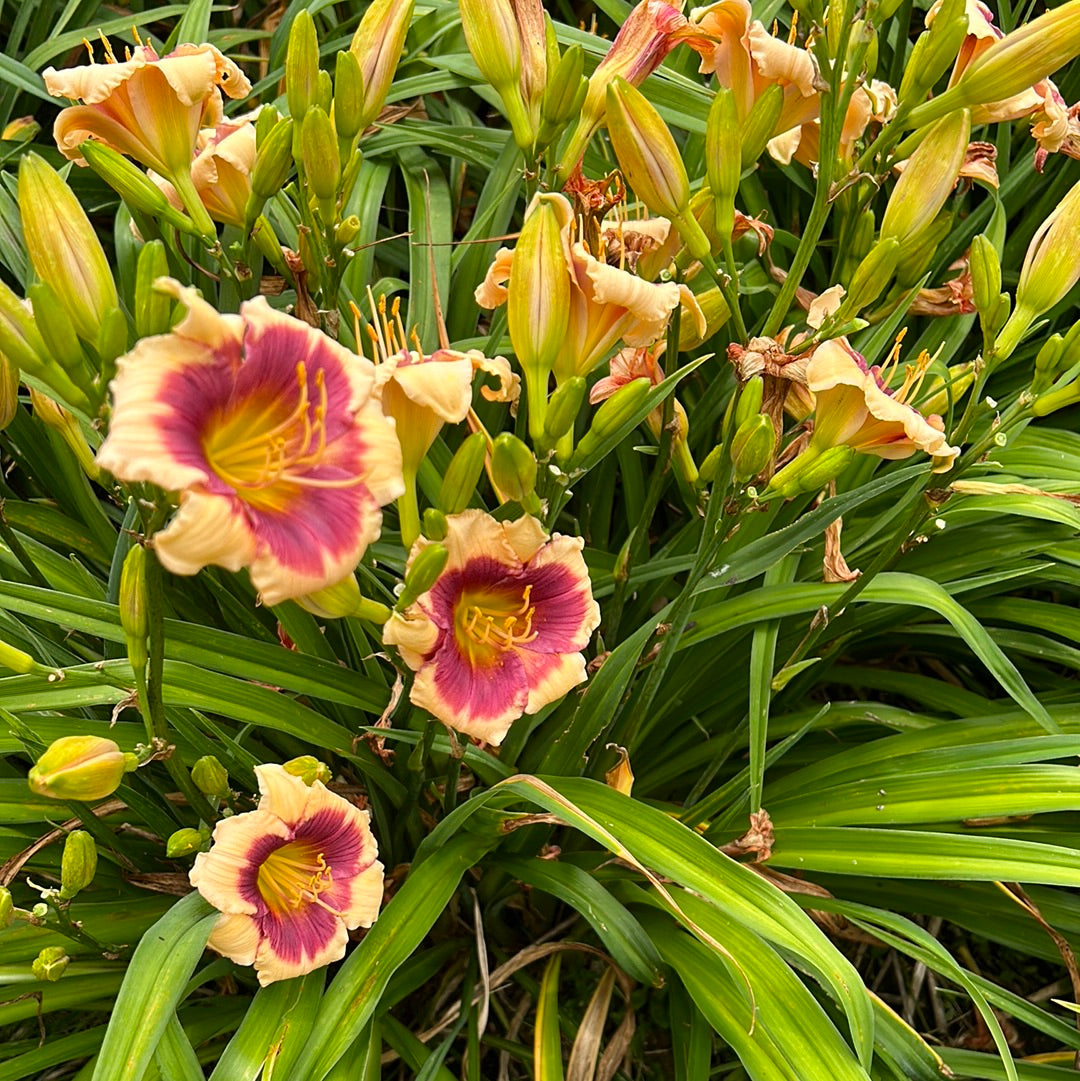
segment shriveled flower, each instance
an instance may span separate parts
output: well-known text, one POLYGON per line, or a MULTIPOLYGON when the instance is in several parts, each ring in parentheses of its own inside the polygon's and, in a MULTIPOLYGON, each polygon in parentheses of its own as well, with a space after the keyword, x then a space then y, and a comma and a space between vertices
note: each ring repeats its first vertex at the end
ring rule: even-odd
MULTIPOLYGON (((251 191, 250 177, 256 154, 256 133, 252 115, 221 122, 214 128, 204 128, 198 134, 195 157, 191 164, 191 177, 195 190, 213 220, 221 223, 241 227, 245 221, 245 210, 251 191)), ((177 209, 184 210, 184 205, 172 184, 162 176, 151 172, 151 177, 177 209)))
POLYGON ((128 60, 118 63, 106 46, 107 61, 57 71, 50 67, 42 73, 50 95, 79 100, 82 104, 62 110, 55 121, 54 136, 62 154, 80 164, 86 164, 78 147, 92 137, 167 177, 186 171, 194 154, 200 128, 215 126, 222 117, 221 87, 229 97, 240 98, 250 92, 251 84, 239 68, 213 45, 182 44, 166 56, 160 58, 150 44, 136 46, 128 60))
POLYGON ((377 860, 378 848, 369 824, 370 815, 315 781, 310 786, 278 764, 255 766, 261 797, 257 810, 221 819, 215 827, 211 850, 198 854, 188 877, 202 896, 222 914, 210 936, 208 946, 242 965, 254 965, 261 986, 307 973, 340 959, 345 953, 349 930, 370 926, 378 916, 383 894, 383 865, 377 860))
MULTIPOLYGON (((447 517, 447 564, 431 588, 402 612, 394 614, 384 628, 384 642, 397 646, 404 662, 417 673, 409 695, 412 702, 455 730, 498 746, 515 719, 554 702, 587 677, 582 652, 600 621, 579 539, 555 534, 548 540, 538 521, 527 515, 512 522, 500 522, 481 511, 471 510, 447 517)), ((421 537, 410 553, 410 567, 429 542, 421 537)))
MULTIPOLYGON (((695 320, 704 333, 704 318, 693 294, 684 284, 647 282, 625 268, 608 265, 607 260, 595 257, 580 239, 575 239, 573 211, 568 200, 561 196, 549 196, 559 213, 561 234, 570 274, 570 312, 564 343, 554 367, 555 378, 560 383, 574 376, 585 376, 604 360, 619 340, 630 346, 650 345, 662 336, 673 311, 682 303, 684 318, 695 320)), ((506 283, 512 274, 514 254, 513 249, 501 248, 484 280, 474 293, 480 307, 493 308, 506 302, 508 294, 506 283)))
POLYGON ((941 416, 924 417, 906 402, 916 397, 929 362, 925 354, 917 365, 908 369, 902 386, 895 391, 889 389, 880 369, 867 366, 866 361, 840 338, 818 345, 805 368, 806 386, 814 396, 815 410, 811 450, 819 453, 831 447, 847 446, 859 452, 889 459, 904 459, 921 450, 933 457, 935 472, 946 472, 961 449, 948 445, 941 416))
POLYGON ((272 310, 263 297, 243 303, 239 315, 220 315, 191 288, 160 278, 156 287, 182 301, 188 313, 170 334, 143 339, 118 361, 109 434, 98 454, 98 464, 123 481, 148 481, 179 495, 179 512, 152 543, 163 565, 176 574, 194 574, 210 563, 234 571, 247 567, 264 603, 272 604, 330 587, 352 573, 368 544, 380 534, 382 506, 403 492, 400 449, 393 429, 373 395, 374 367, 303 322, 272 310))

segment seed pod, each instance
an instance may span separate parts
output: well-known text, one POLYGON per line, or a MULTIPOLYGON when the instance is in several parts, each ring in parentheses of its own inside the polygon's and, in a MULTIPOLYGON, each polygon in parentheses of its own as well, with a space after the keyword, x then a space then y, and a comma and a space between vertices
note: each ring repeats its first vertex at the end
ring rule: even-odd
POLYGON ((50 946, 42 949, 31 965, 32 973, 37 980, 47 982, 55 982, 59 980, 68 966, 70 959, 64 946, 50 946))
POLYGON ((216 757, 212 755, 205 755, 196 760, 191 769, 191 778, 197 788, 206 796, 220 799, 229 796, 228 772, 216 757))
POLYGON ((743 387, 735 409, 734 419, 736 426, 740 427, 753 417, 760 414, 763 400, 764 384, 762 375, 755 375, 750 378, 743 387))
POLYGON ((97 867, 97 849, 93 838, 87 831, 75 830, 67 835, 62 855, 60 896, 64 899, 70 900, 92 883, 97 867))
POLYGON ((745 483, 766 469, 773 456, 776 432, 772 419, 767 415, 760 413, 747 419, 736 431, 732 441, 731 453, 735 476, 740 483, 745 483))

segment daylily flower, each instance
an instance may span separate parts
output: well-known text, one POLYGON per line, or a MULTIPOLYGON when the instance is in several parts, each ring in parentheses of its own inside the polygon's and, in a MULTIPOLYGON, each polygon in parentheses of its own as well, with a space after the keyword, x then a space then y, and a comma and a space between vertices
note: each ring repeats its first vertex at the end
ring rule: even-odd
MULTIPOLYGON (((191 178, 195 189, 211 217, 217 222, 242 227, 245 221, 245 210, 251 191, 250 177, 256 155, 256 131, 252 120, 255 114, 222 122, 215 127, 202 129, 198 134, 195 157, 191 164, 191 178)), ((172 184, 165 178, 151 171, 151 177, 175 208, 184 210, 183 203, 172 184)))
MULTIPOLYGON (((579 539, 555 534, 548 540, 538 521, 527 515, 512 522, 500 522, 481 511, 471 510, 447 517, 447 565, 431 587, 402 612, 394 614, 384 628, 384 642, 397 646, 405 663, 416 673, 409 700, 447 725, 467 735, 498 745, 519 715, 536 712, 587 678, 583 651, 600 621, 579 539)), ((430 542, 421 537, 410 553, 409 567, 430 542)))
POLYGON ((149 44, 136 46, 128 60, 118 63, 106 45, 108 63, 96 63, 58 71, 50 66, 43 74, 47 91, 54 96, 76 99, 84 103, 62 110, 55 121, 54 136, 62 154, 80 164, 85 164, 78 147, 92 137, 167 177, 186 172, 194 154, 200 128, 216 126, 222 115, 220 87, 231 97, 238 98, 250 93, 251 85, 239 68, 211 44, 183 44, 163 58, 149 44))
POLYGON ((393 426, 373 396, 374 367, 300 321, 272 310, 263 297, 243 303, 239 315, 220 315, 191 288, 165 278, 156 287, 180 300, 188 313, 170 334, 145 338, 118 361, 109 434, 98 454, 98 464, 125 482, 148 481, 179 495, 179 512, 152 543, 163 565, 176 574, 194 574, 210 563, 234 571, 247 567, 264 603, 272 604, 330 587, 352 573, 368 544, 380 534, 381 507, 402 493, 401 456, 393 426))
POLYGON ((242 965, 254 965, 261 986, 307 973, 340 959, 345 953, 349 930, 370 926, 378 916, 383 894, 383 865, 377 860, 378 848, 369 826, 370 815, 315 781, 310 786, 278 764, 254 767, 262 797, 256 810, 222 819, 215 826, 211 850, 198 854, 188 877, 204 898, 222 913, 208 941, 210 947, 242 965))
POLYGON ((833 339, 816 348, 805 369, 806 386, 814 397, 815 408, 811 452, 820 453, 831 447, 847 446, 859 452, 889 459, 907 458, 920 449, 933 457, 935 473, 947 471, 961 448, 948 445, 941 416, 924 417, 906 402, 916 397, 929 361, 925 355, 916 366, 908 369, 903 385, 896 391, 888 389, 884 372, 866 365, 865 360, 841 339, 833 339))
MULTIPOLYGON (((563 346, 553 370, 558 383, 576 375, 585 376, 605 358, 620 339, 628 346, 650 345, 663 335, 672 312, 681 303, 684 308, 684 317, 695 321, 704 333, 704 318, 693 294, 684 284, 648 282, 627 270, 614 266, 594 256, 581 241, 574 239, 574 218, 570 202, 563 196, 548 196, 559 214, 561 235, 570 275, 570 314, 563 346)), ((493 308, 506 302, 508 294, 506 284, 512 274, 514 251, 503 247, 498 252, 483 282, 476 288, 475 297, 480 307, 493 308)))

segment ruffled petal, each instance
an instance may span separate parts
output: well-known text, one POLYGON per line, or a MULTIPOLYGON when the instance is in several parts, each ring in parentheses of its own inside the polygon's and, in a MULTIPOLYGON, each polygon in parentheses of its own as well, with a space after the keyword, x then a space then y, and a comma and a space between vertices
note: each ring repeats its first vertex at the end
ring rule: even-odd
POLYGON ((398 646, 403 659, 415 671, 427 656, 434 650, 439 637, 440 630, 419 605, 412 605, 405 613, 395 612, 383 627, 383 640, 385 644, 398 646))
POLYGON ((599 605, 593 599, 588 571, 581 553, 584 543, 583 539, 555 534, 549 543, 543 546, 525 568, 524 579, 531 587, 529 601, 536 609, 531 628, 537 635, 528 645, 527 650, 538 653, 569 653, 579 651, 587 646, 600 621, 599 605))
POLYGON ((474 294, 476 302, 482 308, 493 309, 506 302, 509 294, 505 284, 510 276, 513 260, 513 250, 503 247, 496 252, 495 258, 484 279, 476 289, 474 294))
POLYGON ((466 567, 473 560, 488 558, 512 571, 520 569, 521 562, 502 525, 482 510, 468 510, 447 518, 447 536, 442 542, 449 554, 445 572, 466 567))
POLYGON ((212 847, 209 852, 199 853, 189 874, 189 881, 211 905, 225 913, 254 915, 266 909, 256 889, 258 867, 267 852, 289 838, 291 830, 277 816, 260 810, 221 819, 215 826, 212 847))
POLYGON ((558 700, 574 687, 585 681, 587 677, 584 657, 579 653, 560 654, 552 653, 538 653, 528 649, 521 649, 519 656, 525 671, 529 689, 525 712, 531 714, 558 700))
POLYGON ((238 964, 250 966, 254 963, 260 941, 260 934, 257 921, 249 915, 237 914, 222 914, 211 933, 207 946, 238 964))
POLYGON ((541 523, 530 515, 524 515, 513 521, 505 521, 501 523, 504 534, 520 562, 525 563, 532 559, 547 541, 548 537, 541 523))
POLYGON ((103 102, 138 72, 157 58, 152 49, 149 56, 144 47, 136 47, 130 59, 120 63, 94 63, 58 70, 52 67, 46 68, 42 74, 47 92, 52 96, 68 98, 81 101, 88 105, 103 102))
POLYGON ((344 956, 348 940, 347 929, 339 917, 316 904, 309 903, 281 916, 270 913, 260 919, 261 940, 254 963, 260 985, 265 986, 278 981, 306 974, 340 959, 344 956))
POLYGON ((179 511, 165 530, 154 535, 152 544, 163 566, 174 574, 193 575, 207 565, 217 565, 234 572, 251 563, 255 557, 256 539, 240 501, 231 495, 220 495, 189 489, 181 494, 179 511))
POLYGON ((300 777, 291 774, 278 764, 265 764, 254 767, 261 797, 258 810, 273 815, 294 831, 306 815, 311 789, 300 777))
MULTIPOLYGON (((410 362, 402 363, 400 356, 390 356, 385 364, 379 367, 387 369, 385 375, 380 370, 380 377, 393 379, 408 399, 417 405, 432 410, 446 423, 458 423, 465 419, 472 401, 473 363, 466 354, 450 350, 440 350, 426 359, 415 353, 410 354, 410 362)), ((402 418, 394 414, 400 427, 403 423, 402 418)))

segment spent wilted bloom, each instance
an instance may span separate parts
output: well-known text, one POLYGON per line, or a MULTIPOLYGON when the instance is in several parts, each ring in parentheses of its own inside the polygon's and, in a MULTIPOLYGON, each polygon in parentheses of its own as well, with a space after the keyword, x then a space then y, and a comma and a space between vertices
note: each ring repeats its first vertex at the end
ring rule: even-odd
MULTIPOLYGON (((465 734, 498 746, 516 718, 554 702, 587 677, 583 651, 601 620, 582 553, 583 540, 556 534, 549 539, 536 519, 526 515, 514 521, 497 521, 482 511, 472 510, 447 517, 446 564, 429 589, 384 625, 384 642, 397 646, 404 662, 416 673, 409 700, 439 720, 465 734)), ((410 568, 431 543, 422 537, 410 552, 410 568)))
POLYGON ((307 324, 271 309, 263 297, 243 303, 239 315, 221 315, 192 289, 165 277, 155 284, 187 307, 186 317, 168 334, 142 339, 118 363, 109 433, 98 454, 98 464, 123 481, 148 481, 179 495, 179 512, 152 543, 164 567, 178 574, 194 574, 210 563, 235 571, 247 566, 264 603, 272 604, 330 587, 350 574, 381 529, 381 507, 402 493, 401 453, 393 428, 373 394, 375 368, 307 324))
POLYGON ((215 827, 210 851, 198 854, 188 877, 201 895, 222 913, 209 938, 208 946, 242 965, 254 965, 261 986, 305 974, 340 959, 345 953, 349 930, 370 926, 378 916, 383 894, 383 868, 369 823, 370 815, 315 780, 310 786, 278 764, 255 766, 261 798, 255 811, 221 819, 215 827))
POLYGON ((238 98, 250 93, 250 83, 238 67, 211 44, 182 44, 163 58, 148 44, 138 45, 127 60, 117 63, 106 42, 106 63, 92 63, 63 70, 47 68, 43 73, 46 88, 52 96, 74 99, 83 103, 62 110, 55 121, 54 136, 63 155, 85 165, 79 147, 86 139, 96 139, 167 177, 186 172, 194 154, 200 128, 216 126, 222 117, 221 87, 229 97, 238 98))

